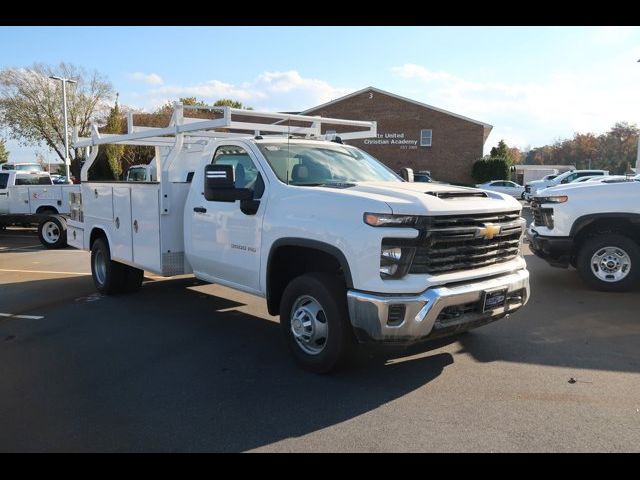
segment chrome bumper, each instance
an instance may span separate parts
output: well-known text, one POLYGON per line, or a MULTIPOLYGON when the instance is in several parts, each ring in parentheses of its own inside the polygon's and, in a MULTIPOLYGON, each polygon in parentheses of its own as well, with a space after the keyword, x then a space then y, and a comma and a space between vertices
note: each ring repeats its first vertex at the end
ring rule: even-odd
POLYGON ((528 302, 529 294, 529 272, 525 269, 509 274, 470 283, 435 287, 415 296, 395 296, 366 293, 353 290, 348 291, 347 296, 350 319, 358 340, 362 342, 411 343, 426 339, 449 335, 489 323, 517 310, 528 302), (507 288, 505 306, 482 313, 483 292, 507 288))

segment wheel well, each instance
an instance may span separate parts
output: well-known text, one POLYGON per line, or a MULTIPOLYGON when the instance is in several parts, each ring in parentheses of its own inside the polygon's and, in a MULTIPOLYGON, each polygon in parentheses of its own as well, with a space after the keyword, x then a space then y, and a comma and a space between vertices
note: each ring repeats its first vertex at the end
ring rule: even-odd
POLYGON ((58 210, 54 207, 50 206, 41 206, 36 210, 36 214, 59 214, 58 210))
POLYGON ((98 238, 102 238, 106 239, 107 238, 105 233, 102 229, 98 228, 94 228, 91 233, 90 237, 90 241, 89 248, 93 248, 92 247, 94 243, 98 238))
POLYGON ((574 237, 576 246, 578 246, 586 239, 592 236, 602 233, 618 233, 629 237, 636 242, 640 244, 640 222, 632 220, 631 218, 600 218, 589 223, 580 229, 574 237))
POLYGON ((280 302, 283 292, 291 280, 305 273, 318 272, 333 273, 346 280, 344 271, 339 260, 333 255, 317 248, 298 246, 281 246, 274 250, 269 257, 267 272, 267 305, 270 315, 279 315, 280 302))

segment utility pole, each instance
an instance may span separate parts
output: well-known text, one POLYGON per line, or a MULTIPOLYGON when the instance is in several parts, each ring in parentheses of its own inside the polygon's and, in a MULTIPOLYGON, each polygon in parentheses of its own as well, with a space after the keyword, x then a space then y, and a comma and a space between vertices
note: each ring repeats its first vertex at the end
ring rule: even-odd
MULTIPOLYGON (((639 133, 638 140, 638 145, 636 162, 635 166, 636 170, 635 174, 640 174, 640 135, 639 133)), ((640 62, 640 58, 639 60, 636 62, 640 62)))
POLYGON ((67 108, 66 85, 67 83, 71 83, 75 84, 78 82, 76 80, 55 76, 48 77, 55 80, 59 80, 62 82, 63 100, 64 133, 65 161, 66 178, 68 183, 71 183, 70 166, 69 150, 68 139, 68 125, 67 108))

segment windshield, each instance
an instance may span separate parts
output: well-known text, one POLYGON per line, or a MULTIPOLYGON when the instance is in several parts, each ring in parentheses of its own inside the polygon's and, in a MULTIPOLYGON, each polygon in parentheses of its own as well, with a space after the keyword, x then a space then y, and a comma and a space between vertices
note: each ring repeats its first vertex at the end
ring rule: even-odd
POLYGON ((51 179, 49 175, 35 175, 17 175, 15 179, 15 185, 51 185, 52 183, 51 179))
POLYGON ((37 164, 16 164, 15 166, 15 170, 22 171, 44 171, 44 169, 41 165, 37 164))
POLYGON ((358 149, 338 144, 325 145, 293 143, 260 143, 258 146, 274 172, 281 181, 290 185, 311 186, 338 184, 348 182, 391 181, 402 182, 401 178, 388 168, 366 153, 358 149))
POLYGON ((137 168, 130 168, 128 172, 127 179, 129 181, 145 181, 146 179, 146 169, 143 167, 139 167, 137 168))

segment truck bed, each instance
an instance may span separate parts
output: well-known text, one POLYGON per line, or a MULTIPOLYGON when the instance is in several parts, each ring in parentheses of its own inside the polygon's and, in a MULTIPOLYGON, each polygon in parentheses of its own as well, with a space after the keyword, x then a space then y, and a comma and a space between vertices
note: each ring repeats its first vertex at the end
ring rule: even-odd
POLYGON ((82 216, 73 213, 68 223, 68 244, 76 248, 91 250, 91 234, 98 229, 105 233, 112 248, 111 256, 114 260, 165 276, 172 276, 191 272, 191 267, 187 264, 184 254, 183 219, 185 202, 189 187, 189 183, 170 183, 168 195, 172 198, 170 211, 161 212, 160 191, 160 184, 153 182, 83 182, 82 187, 82 216))

